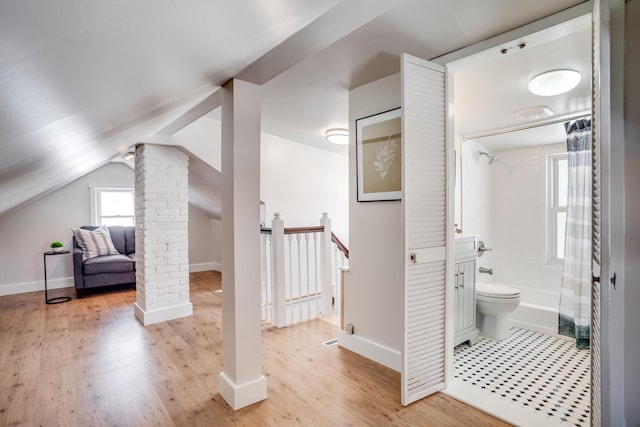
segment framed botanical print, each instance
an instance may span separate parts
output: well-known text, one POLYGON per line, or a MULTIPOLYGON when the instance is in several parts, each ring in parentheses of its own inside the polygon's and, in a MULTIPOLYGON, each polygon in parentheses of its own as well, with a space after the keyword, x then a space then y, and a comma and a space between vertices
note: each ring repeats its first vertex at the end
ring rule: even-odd
POLYGON ((397 108, 388 111, 356 120, 356 146, 357 168, 357 198, 358 202, 371 201, 379 201, 400 200, 402 191, 402 175, 401 152, 402 148, 401 127, 401 109, 397 108))

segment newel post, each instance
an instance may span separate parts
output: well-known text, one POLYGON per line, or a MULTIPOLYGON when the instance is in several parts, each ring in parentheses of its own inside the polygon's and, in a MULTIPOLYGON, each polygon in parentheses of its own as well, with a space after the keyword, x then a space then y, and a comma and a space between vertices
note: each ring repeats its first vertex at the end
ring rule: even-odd
POLYGON ((331 242, 331 221, 326 212, 324 212, 320 221, 320 225, 324 227, 324 232, 322 233, 320 245, 320 280, 322 292, 322 314, 327 316, 332 314, 332 294, 333 292, 332 281, 331 242))
POLYGON ((286 314, 286 298, 285 275, 285 262, 284 239, 284 222, 280 217, 280 213, 274 213, 274 217, 272 221, 272 233, 271 237, 272 253, 272 272, 273 294, 273 324, 277 327, 285 327, 287 323, 286 314))

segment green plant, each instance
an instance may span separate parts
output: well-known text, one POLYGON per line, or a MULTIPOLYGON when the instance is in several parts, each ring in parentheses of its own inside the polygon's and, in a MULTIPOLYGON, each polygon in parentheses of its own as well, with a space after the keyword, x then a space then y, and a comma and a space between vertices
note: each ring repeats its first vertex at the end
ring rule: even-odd
POLYGON ((63 243, 62 243, 58 241, 55 241, 51 243, 50 247, 53 248, 58 248, 63 247, 63 243))

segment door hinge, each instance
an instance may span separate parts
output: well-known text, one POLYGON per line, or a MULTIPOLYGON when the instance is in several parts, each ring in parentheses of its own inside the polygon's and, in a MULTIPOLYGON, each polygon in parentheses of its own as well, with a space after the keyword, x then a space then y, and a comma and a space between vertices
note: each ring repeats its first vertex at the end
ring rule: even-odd
POLYGON ((615 290, 616 288, 616 273, 614 273, 613 277, 611 277, 610 281, 614 288, 615 290))

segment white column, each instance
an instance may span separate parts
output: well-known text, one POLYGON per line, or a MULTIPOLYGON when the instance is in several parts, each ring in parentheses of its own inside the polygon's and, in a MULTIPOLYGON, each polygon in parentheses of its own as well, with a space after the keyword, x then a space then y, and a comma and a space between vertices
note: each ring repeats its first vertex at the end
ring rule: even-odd
POLYGON ((135 176, 136 258, 136 275, 137 289, 134 307, 135 316, 143 325, 147 325, 192 315, 193 310, 189 294, 188 223, 188 156, 180 150, 174 147, 144 144, 136 146, 135 176))
POLYGON ((219 376, 219 392, 233 409, 239 409, 267 398, 267 381, 261 371, 261 288, 260 219, 259 211, 260 199, 260 86, 234 79, 222 87, 222 169, 223 187, 222 210, 222 276, 223 298, 223 370, 219 376))
POLYGON ((332 275, 331 232, 331 221, 326 212, 322 214, 322 217, 319 224, 324 227, 324 231, 321 236, 320 249, 320 277, 322 292, 322 314, 327 316, 332 314, 332 295, 333 291, 332 282, 332 275))
POLYGON ((280 213, 274 213, 274 218, 272 221, 272 232, 271 236, 272 248, 272 273, 273 293, 274 315, 273 323, 278 328, 287 326, 286 311, 286 293, 285 270, 284 230, 284 222, 280 217, 280 213))

